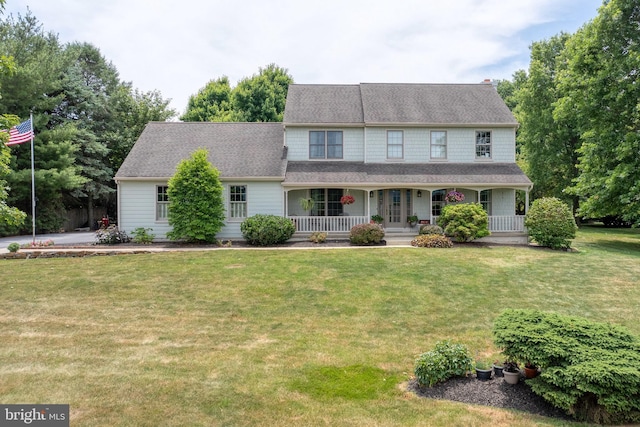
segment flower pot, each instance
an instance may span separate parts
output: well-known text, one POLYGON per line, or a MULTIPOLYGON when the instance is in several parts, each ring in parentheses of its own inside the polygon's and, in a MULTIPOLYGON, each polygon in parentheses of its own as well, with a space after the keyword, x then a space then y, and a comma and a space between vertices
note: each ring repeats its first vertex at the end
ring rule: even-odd
POLYGON ((519 381, 520 376, 520 372, 511 372, 503 371, 504 377, 504 381, 508 383, 509 384, 517 384, 519 381))
POLYGON ((538 371, 537 368, 533 367, 525 367, 524 370, 524 374, 526 379, 530 379, 535 377, 538 375, 538 371))
POLYGON ((476 368, 476 375, 478 380, 487 380, 491 379, 491 374, 492 370, 490 369, 480 369, 476 368))
POLYGON ((494 375, 497 377, 503 377, 504 375, 503 371, 504 367, 502 366, 493 365, 494 375))

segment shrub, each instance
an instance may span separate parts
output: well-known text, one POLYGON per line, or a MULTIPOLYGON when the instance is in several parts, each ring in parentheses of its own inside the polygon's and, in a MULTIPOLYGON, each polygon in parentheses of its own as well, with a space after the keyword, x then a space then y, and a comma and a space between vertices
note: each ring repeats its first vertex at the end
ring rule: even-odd
POLYGON ((133 237, 133 242, 140 244, 151 244, 156 235, 151 234, 152 228, 148 228, 138 227, 132 231, 133 237))
POLYGON ((128 243, 130 240, 125 231, 119 230, 117 226, 111 225, 106 228, 97 230, 95 239, 95 244, 111 244, 128 243))
POLYGON ((379 244, 383 238, 385 233, 382 227, 378 224, 368 224, 358 224, 351 228, 349 237, 351 244, 362 246, 379 244))
POLYGON ((532 363, 543 369, 541 375, 528 381, 533 391, 554 405, 565 410, 580 420, 603 423, 640 423, 640 339, 621 327, 603 323, 593 322, 583 318, 531 310, 519 310, 509 309, 500 314, 495 322, 493 330, 495 344, 503 349, 504 354, 511 359, 532 363))
POLYGON ((314 243, 323 243, 325 242, 327 237, 327 233, 325 232, 313 232, 309 238, 309 242, 310 241, 314 243))
POLYGON ((444 235, 444 230, 440 226, 433 224, 428 224, 420 227, 419 235, 444 235))
POLYGON ((414 372, 418 383, 422 386, 427 385, 430 387, 455 376, 464 376, 473 368, 472 359, 469 354, 467 347, 462 344, 456 344, 449 341, 439 341, 436 345, 434 350, 422 354, 417 358, 414 372))
POLYGON ((529 236, 539 245, 557 249, 569 248, 571 245, 571 240, 575 238, 577 227, 571 209, 564 203, 556 198, 542 198, 534 201, 530 209, 526 215, 524 225, 527 227, 529 236))
POLYGON ((458 242, 465 242, 490 235, 488 228, 488 216, 486 212, 479 203, 464 203, 466 204, 447 205, 442 209, 442 214, 438 219, 438 224, 443 228, 446 235, 451 236, 458 242))
POLYGON ((168 223, 173 229, 167 233, 167 237, 173 240, 179 240, 184 239, 191 242, 202 242, 211 243, 216 242, 216 234, 224 227, 225 213, 223 194, 223 187, 219 178, 219 172, 207 159, 209 154, 204 148, 194 151, 189 159, 182 160, 178 165, 175 174, 169 179, 167 193, 169 202, 168 209, 168 223))
POLYGON ((8 251, 13 253, 17 252, 20 248, 20 245, 17 243, 15 242, 8 244, 7 249, 8 251))
POLYGON ((411 245, 417 247, 442 248, 449 248, 453 247, 453 244, 449 238, 443 235, 437 234, 427 234, 425 235, 420 235, 415 238, 411 241, 411 245))
POLYGON ((248 218, 242 222, 240 228, 243 236, 249 244, 261 246, 273 245, 283 243, 290 239, 295 232, 295 224, 289 219, 274 215, 269 215, 259 214, 248 218))

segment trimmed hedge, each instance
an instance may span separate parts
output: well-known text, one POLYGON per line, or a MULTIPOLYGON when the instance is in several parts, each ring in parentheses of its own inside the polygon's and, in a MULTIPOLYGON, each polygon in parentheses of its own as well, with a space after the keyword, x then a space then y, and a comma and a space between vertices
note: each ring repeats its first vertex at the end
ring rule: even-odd
POLYGON ((453 244, 449 238, 443 235, 437 234, 426 234, 424 235, 420 235, 415 238, 411 241, 411 245, 415 247, 443 248, 449 248, 453 247, 453 244))
POLYGON ((440 226, 433 224, 428 224, 420 227, 419 235, 444 235, 444 230, 440 226))
POLYGON ((257 214, 244 220, 241 224, 240 228, 243 236, 249 244, 260 246, 266 246, 280 244, 285 242, 291 238, 295 232, 295 226, 291 220, 280 216, 272 215, 257 214))
POLYGON ((382 240, 385 234, 383 228, 378 224, 362 223, 364 224, 358 224, 351 228, 349 238, 352 245, 358 245, 362 246, 379 244, 382 240))
POLYGON ((495 321, 493 332, 496 344, 508 358, 535 364, 542 369, 541 375, 528 381, 533 391, 554 405, 565 410, 579 420, 601 423, 640 423, 640 339, 624 328, 604 323, 593 322, 583 318, 531 310, 520 310, 510 309, 504 311, 495 321))

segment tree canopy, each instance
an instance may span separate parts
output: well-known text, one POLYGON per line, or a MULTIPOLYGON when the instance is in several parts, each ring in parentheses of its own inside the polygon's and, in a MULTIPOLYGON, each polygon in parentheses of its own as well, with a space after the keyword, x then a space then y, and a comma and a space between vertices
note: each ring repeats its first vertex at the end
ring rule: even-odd
POLYGON ((211 81, 195 95, 190 96, 186 113, 180 118, 185 121, 240 122, 282 122, 288 87, 293 81, 287 70, 274 64, 271 64, 264 68, 260 68, 258 74, 242 79, 235 88, 231 88, 228 77, 224 76, 211 81))
POLYGON ((531 62, 527 72, 520 71, 514 75, 514 82, 501 93, 521 124, 516 142, 521 149, 519 160, 534 183, 534 197, 557 197, 571 204, 576 215, 587 218, 618 217, 628 222, 640 224, 640 112, 638 108, 640 63, 640 6, 635 0, 610 0, 604 2, 597 16, 572 35, 561 33, 549 39, 533 43, 531 47, 531 62))
MULTIPOLYGON (((10 16, 0 22, 0 114, 15 114, 23 120, 33 112, 35 137, 35 175, 37 200, 36 227, 40 232, 58 230, 67 216, 66 211, 79 206, 85 206, 89 212, 89 225, 94 223, 93 206, 115 206, 113 175, 148 121, 169 119, 175 114, 157 92, 141 93, 133 89, 130 83, 122 82, 114 65, 104 58, 97 47, 81 42, 62 44, 55 33, 45 31, 35 17, 29 12, 24 16, 10 16), (11 65, 12 72, 1 72, 11 65)), ((7 202, 29 213, 31 204, 31 169, 28 143, 11 147, 7 185, 10 189, 7 193, 7 202)), ((0 233, 19 232, 14 230, 0 229, 0 233)))

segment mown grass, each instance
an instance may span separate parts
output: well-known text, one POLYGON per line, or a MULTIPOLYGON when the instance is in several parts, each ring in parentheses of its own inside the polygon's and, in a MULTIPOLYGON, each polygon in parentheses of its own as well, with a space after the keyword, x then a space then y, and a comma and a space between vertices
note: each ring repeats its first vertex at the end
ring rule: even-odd
POLYGON ((490 357, 497 355, 490 332, 494 318, 505 308, 525 307, 544 309, 623 325, 640 334, 637 309, 640 305, 640 231, 583 228, 575 242, 576 252, 560 252, 531 248, 457 246, 452 249, 382 248, 319 250, 223 250, 73 259, 45 259, 0 261, 0 403, 70 403, 72 425, 92 426, 113 425, 150 426, 164 425, 377 426, 433 425, 498 426, 563 425, 557 421, 514 411, 418 398, 401 387, 411 376, 415 358, 443 338, 466 344, 474 354, 490 357))

